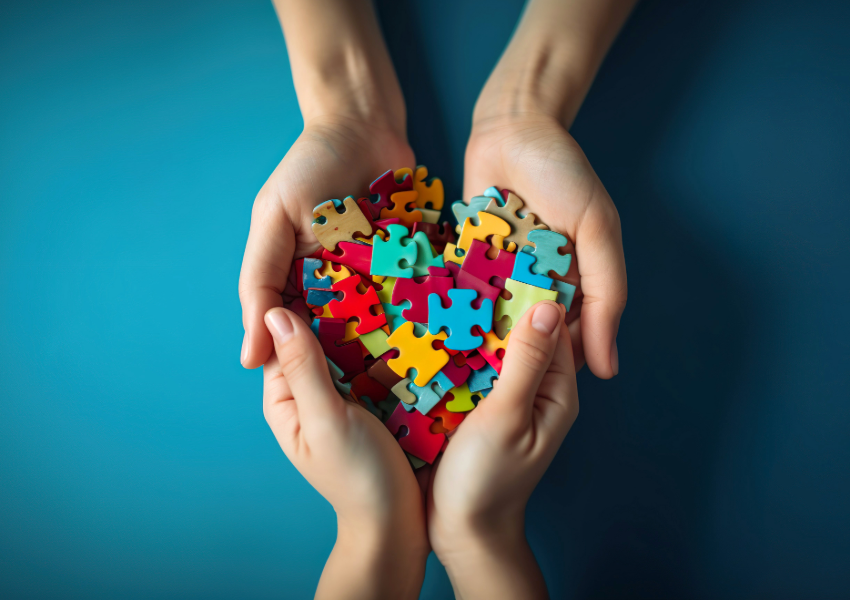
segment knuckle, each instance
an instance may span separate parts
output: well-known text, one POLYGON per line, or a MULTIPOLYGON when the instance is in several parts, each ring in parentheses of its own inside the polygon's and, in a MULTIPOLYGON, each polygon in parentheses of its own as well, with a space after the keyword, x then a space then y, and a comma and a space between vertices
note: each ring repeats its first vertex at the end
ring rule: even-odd
POLYGON ((536 370, 542 370, 546 368, 550 361, 549 353, 538 345, 528 340, 520 338, 514 339, 512 338, 510 344, 514 356, 527 367, 536 370))

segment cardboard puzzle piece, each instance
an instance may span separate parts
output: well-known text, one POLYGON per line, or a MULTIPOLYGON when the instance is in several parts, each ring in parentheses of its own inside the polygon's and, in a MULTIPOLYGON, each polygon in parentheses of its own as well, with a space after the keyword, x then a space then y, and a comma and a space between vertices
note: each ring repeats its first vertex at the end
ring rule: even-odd
POLYGON ((341 380, 345 375, 342 370, 333 363, 330 359, 326 357, 326 361, 327 361, 331 378, 336 389, 344 395, 349 395, 351 390, 351 383, 342 383, 341 380))
POLYGON ((494 276, 505 280, 511 277, 515 269, 514 265, 517 255, 500 249, 495 259, 490 259, 487 255, 488 250, 493 246, 477 239, 472 241, 462 263, 462 269, 489 284, 494 276))
POLYGON ((415 202, 418 196, 417 192, 413 191, 403 191, 392 194, 390 198, 391 208, 381 208, 381 219, 398 218, 401 224, 407 227, 411 227, 413 223, 422 221, 422 213, 415 208, 415 202))
POLYGON ((428 178, 428 171, 427 167, 421 165, 416 167, 413 179, 413 188, 418 194, 417 207, 427 209, 429 208, 438 211, 443 208, 444 200, 444 189, 442 181, 438 178, 434 177, 428 178))
POLYGON ((391 349, 387 343, 388 335, 384 330, 380 328, 359 336, 358 338, 371 356, 378 358, 391 349))
POLYGON ((399 181, 393 171, 389 170, 382 175, 370 184, 369 189, 370 193, 378 198, 370 203, 369 208, 372 213, 373 219, 379 219, 382 209, 391 207, 392 205, 390 198, 395 193, 402 191, 413 190, 413 181, 408 168, 406 173, 397 173, 401 176, 399 181))
POLYGON ((471 218, 473 223, 478 224, 478 213, 486 210, 491 198, 484 196, 473 197, 468 204, 461 200, 456 201, 450 206, 458 224, 455 229, 457 233, 461 233, 462 227, 467 218, 471 218))
POLYGON ((392 302, 397 305, 405 300, 409 300, 410 306, 401 313, 404 319, 420 323, 428 323, 428 297, 432 292, 448 302, 447 292, 454 287, 454 279, 450 277, 429 276, 422 278, 398 280, 393 289, 392 302))
POLYGON ((413 264, 417 262, 418 246, 408 235, 408 230, 404 225, 388 225, 389 238, 385 241, 373 237, 372 256, 369 271, 372 275, 380 275, 392 277, 410 278, 414 276, 413 264))
POLYGON ((553 280, 553 286, 557 294, 556 301, 561 304, 569 311, 577 288, 573 285, 559 280, 553 280))
POLYGON ((353 242, 339 242, 337 252, 331 252, 326 249, 323 250, 321 258, 328 261, 349 267, 361 275, 368 277, 372 258, 373 246, 353 242))
POLYGON ((473 290, 477 292, 478 296, 472 303, 472 309, 480 309, 484 301, 488 301, 495 305, 499 299, 500 293, 500 289, 462 270, 458 272, 455 279, 456 287, 473 290))
POLYGON ((529 244, 529 233, 536 230, 549 230, 545 224, 537 222, 537 216, 533 213, 529 213, 524 217, 520 216, 519 212, 524 206, 523 201, 517 196, 512 193, 508 195, 505 205, 501 206, 496 198, 490 200, 485 210, 489 213, 499 217, 510 225, 511 233, 505 237, 506 241, 516 243, 517 247, 521 248, 529 244))
POLYGON ((404 451, 430 464, 434 461, 446 440, 445 434, 435 434, 430 431, 433 420, 417 411, 408 412, 401 406, 397 406, 391 416, 387 421, 386 426, 396 438, 404 451))
POLYGON ((428 414, 429 418, 434 419, 434 423, 431 427, 432 433, 446 433, 455 429, 463 420, 466 416, 466 412, 452 412, 446 407, 448 402, 452 401, 454 396, 452 392, 447 392, 440 401, 428 414))
POLYGON ((428 325, 429 333, 436 334, 443 328, 449 329, 449 335, 445 342, 446 347, 455 350, 472 350, 481 345, 483 338, 479 335, 472 335, 471 330, 476 324, 483 331, 490 331, 492 325, 493 305, 492 301, 488 299, 482 300, 480 309, 473 309, 471 305, 473 300, 477 299, 477 294, 474 290, 464 289, 452 289, 447 292, 452 304, 447 308, 443 308, 442 299, 438 294, 429 294, 428 299, 428 325))
POLYGON ((493 387, 493 380, 498 379, 499 374, 496 371, 490 364, 486 364, 483 368, 476 370, 472 372, 468 381, 468 385, 470 392, 474 393, 489 389, 493 387))
POLYGON ((452 400, 447 402, 446 407, 450 412, 458 413, 462 413, 470 411, 476 408, 472 398, 473 394, 469 388, 468 383, 464 383, 463 385, 455 387, 450 392, 453 396, 452 400))
POLYGON ((449 354, 444 350, 438 350, 433 347, 434 340, 446 340, 447 336, 444 332, 436 335, 426 333, 421 337, 417 337, 414 333, 414 324, 410 322, 405 322, 396 329, 388 338, 387 343, 394 348, 398 348, 400 355, 388 361, 389 367, 398 374, 404 377, 409 369, 417 369, 417 374, 413 382, 422 386, 435 376, 440 369, 445 366, 449 359, 449 354))
POLYGON ((412 383, 407 386, 407 389, 416 396, 417 400, 413 406, 423 414, 428 414, 431 410, 453 386, 450 380, 439 372, 435 376, 423 386, 418 386, 412 383))
POLYGON ((569 240, 562 234, 549 230, 541 230, 528 233, 528 239, 535 247, 530 249, 527 245, 522 251, 533 255, 537 259, 533 268, 534 273, 547 276, 550 270, 561 276, 566 276, 571 263, 572 254, 559 254, 559 248, 564 248, 569 244, 569 240))
POLYGON ((557 292, 553 290, 547 290, 526 284, 509 278, 506 282, 506 290, 512 294, 510 301, 500 297, 497 302, 494 319, 499 320, 506 316, 510 317, 512 321, 512 328, 519 320, 534 304, 542 300, 556 300, 557 296, 557 292))
POLYGON ((510 278, 516 281, 544 289, 551 289, 553 280, 551 278, 532 272, 532 268, 535 263, 535 258, 532 254, 524 252, 520 252, 515 255, 514 268, 510 278))
MULTIPOLYGON (((481 224, 476 226, 469 217, 464 222, 457 245, 457 247, 468 252, 471 244, 472 240, 476 239, 486 243, 488 237, 493 236, 492 244, 499 249, 504 249, 503 241, 511 232, 510 225, 502 219, 496 216, 486 212, 479 212, 478 217, 481 224)), ((507 248, 508 252, 513 252, 516 246, 513 242, 507 248)))
POLYGON ((374 306, 381 306, 374 288, 367 286, 365 293, 361 294, 357 289, 362 280, 360 276, 356 275, 334 284, 332 288, 333 292, 343 292, 342 300, 332 300, 328 306, 333 317, 347 320, 355 317, 360 321, 356 328, 356 332, 361 335, 377 329, 386 324, 385 314, 377 314, 372 312, 374 306))
POLYGON ((478 349, 479 354, 500 374, 501 372, 504 355, 508 344, 509 332, 502 338, 498 336, 495 330, 483 334, 483 340, 482 344, 478 349))
POLYGON ((384 387, 391 390, 402 378, 389 367, 386 361, 378 360, 367 368, 367 374, 372 378, 379 382, 384 387))
POLYGON ((459 386, 466 382, 470 374, 471 368, 467 365, 458 365, 455 360, 450 360, 441 372, 446 378, 452 382, 452 387, 459 386))
POLYGON ((342 372, 344 376, 349 376, 365 371, 365 366, 359 343, 340 343, 345 335, 346 323, 344 319, 338 318, 318 318, 314 322, 319 321, 318 327, 314 329, 324 353, 342 372))
POLYGON ((336 249, 338 243, 344 241, 352 241, 355 237, 372 235, 372 224, 363 214, 353 197, 347 196, 342 203, 342 212, 331 200, 321 204, 313 212, 314 221, 311 226, 314 234, 323 247, 332 251, 336 249))

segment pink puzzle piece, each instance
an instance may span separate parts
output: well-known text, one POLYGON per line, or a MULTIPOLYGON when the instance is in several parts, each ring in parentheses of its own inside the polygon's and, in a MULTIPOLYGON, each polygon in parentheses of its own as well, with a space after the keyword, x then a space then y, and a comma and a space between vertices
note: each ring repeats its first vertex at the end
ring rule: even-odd
POLYGON ((454 360, 450 360, 441 371, 452 383, 456 387, 460 386, 465 382, 466 382, 471 372, 471 367, 465 364, 462 367, 457 365, 454 360))
POLYGON ((428 295, 432 293, 438 294, 445 303, 449 302, 447 292, 454 287, 454 279, 449 276, 438 276, 431 275, 412 279, 400 278, 396 281, 392 295, 392 304, 398 305, 405 300, 410 300, 410 307, 402 311, 402 317, 408 321, 423 323, 428 323, 428 295))
POLYGON ((385 424, 393 435, 397 437, 399 444, 406 452, 429 463, 433 463, 445 443, 446 438, 444 434, 434 434, 429 430, 434 420, 422 414, 416 409, 408 413, 400 402, 385 424), (407 428, 407 435, 402 431, 402 427, 407 428))
POLYGON ((402 191, 408 191, 413 189, 413 180, 410 175, 405 174, 401 182, 397 183, 393 170, 388 170, 371 184, 369 188, 371 194, 378 196, 378 200, 369 204, 373 219, 378 219, 382 208, 390 209, 393 205, 390 198, 392 194, 402 191))
POLYGON ((318 337, 325 354, 335 365, 341 369, 346 376, 355 375, 366 370, 359 343, 355 342, 337 345, 337 341, 343 338, 345 334, 345 319, 339 318, 319 318, 318 337))
POLYGON ((456 283, 456 287, 474 290, 478 292, 478 297, 472 301, 471 305, 473 309, 480 309, 482 300, 486 299, 490 299, 494 307, 500 293, 500 289, 491 285, 466 271, 461 269, 455 279, 456 283))
POLYGON ((511 277, 514 267, 516 255, 500 249, 496 259, 487 258, 487 253, 492 245, 478 240, 473 240, 460 269, 490 284, 493 277, 498 277, 503 280, 511 277))
POLYGON ((338 242, 338 251, 333 253, 324 248, 321 258, 332 262, 350 267, 362 275, 367 279, 370 279, 370 270, 372 255, 372 246, 366 244, 362 244, 351 242, 338 242))

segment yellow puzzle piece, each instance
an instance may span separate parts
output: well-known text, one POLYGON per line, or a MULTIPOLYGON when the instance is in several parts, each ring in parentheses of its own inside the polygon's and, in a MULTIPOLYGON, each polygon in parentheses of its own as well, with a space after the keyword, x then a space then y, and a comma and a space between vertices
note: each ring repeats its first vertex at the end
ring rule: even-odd
MULTIPOLYGON (((481 241, 487 243, 487 237, 493 235, 492 245, 499 249, 505 249, 503 245, 504 239, 511 234, 511 227, 507 222, 495 215, 481 211, 477 213, 481 225, 476 226, 468 216, 463 225, 457 247, 468 252, 471 245, 472 240, 476 239, 481 241)), ((507 250, 512 252, 515 248, 516 244, 512 242, 507 250)))
POLYGON ((455 387, 450 390, 450 391, 454 398, 446 403, 446 409, 454 413, 466 412, 470 411, 476 407, 472 400, 472 392, 469 390, 468 383, 464 382, 461 386, 455 387))
POLYGON ((402 377, 406 377, 409 369, 417 369, 417 374, 413 382, 420 387, 424 387, 447 363, 451 356, 444 350, 433 349, 433 342, 437 340, 446 340, 447 334, 441 331, 437 336, 427 333, 420 338, 414 334, 414 322, 407 321, 397 328, 386 340, 390 347, 398 348, 400 355, 388 361, 388 366, 396 373, 402 377))
POLYGON ((442 181, 438 178, 432 178, 430 182, 426 182, 428 174, 427 166, 418 166, 413 177, 414 182, 413 187, 418 194, 418 198, 416 204, 418 208, 428 208, 427 203, 431 203, 431 208, 439 211, 443 207, 444 199, 444 190, 442 181))

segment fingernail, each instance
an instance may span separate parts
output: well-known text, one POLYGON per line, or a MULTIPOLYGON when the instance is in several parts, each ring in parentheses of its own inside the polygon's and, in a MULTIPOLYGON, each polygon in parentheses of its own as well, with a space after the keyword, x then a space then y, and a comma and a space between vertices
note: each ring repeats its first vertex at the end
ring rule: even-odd
POLYGON ((550 304, 542 304, 536 308, 531 321, 532 327, 541 332, 547 334, 553 333, 559 322, 561 317, 560 311, 554 306, 550 304))
POLYGON ((612 342, 611 351, 611 355, 610 357, 613 373, 616 376, 618 373, 619 366, 618 361, 618 351, 616 339, 612 342))
POLYGON ((281 310, 274 310, 266 315, 266 319, 274 336, 278 342, 285 342, 293 333, 293 326, 287 314, 281 310))
POLYGON ((247 360, 247 352, 248 348, 247 341, 247 332, 243 337, 243 341, 241 350, 240 361, 243 366, 244 366, 247 360))

